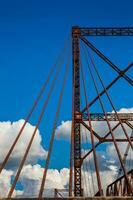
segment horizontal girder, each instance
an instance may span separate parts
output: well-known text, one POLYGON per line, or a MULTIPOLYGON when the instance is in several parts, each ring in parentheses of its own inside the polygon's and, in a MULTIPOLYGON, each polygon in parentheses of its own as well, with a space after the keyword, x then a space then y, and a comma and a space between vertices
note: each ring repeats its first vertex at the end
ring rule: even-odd
POLYGON ((104 27, 100 28, 102 27, 95 27, 97 28, 93 27, 95 28, 91 27, 93 28, 90 27, 90 28, 74 26, 73 29, 73 30, 76 29, 78 30, 79 35, 84 36, 133 36, 133 27, 107 27, 106 28, 104 27))
MULTIPOLYGON (((106 121, 105 115, 102 113, 91 113, 90 115, 91 121, 106 121)), ((122 121, 133 121, 133 113, 118 113, 119 119, 122 121)), ((77 112, 76 117, 80 122, 80 120, 84 121, 88 121, 89 120, 88 115, 87 113, 78 113, 77 112)), ((119 121, 116 114, 114 113, 107 113, 108 120, 111 121, 119 121)))

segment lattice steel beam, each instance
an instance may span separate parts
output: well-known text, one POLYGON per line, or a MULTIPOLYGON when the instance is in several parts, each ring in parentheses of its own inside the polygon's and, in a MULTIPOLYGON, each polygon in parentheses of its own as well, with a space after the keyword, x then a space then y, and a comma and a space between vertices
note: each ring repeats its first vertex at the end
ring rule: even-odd
POLYGON ((74 120, 72 124, 73 124, 74 136, 74 195, 77 196, 82 196, 81 175, 81 150, 80 131, 80 123, 77 119, 76 115, 80 112, 80 77, 79 56, 79 35, 76 28, 72 32, 72 40, 73 58, 73 95, 74 107, 73 105, 74 120))
POLYGON ((73 27, 74 30, 76 28, 80 30, 79 34, 82 36, 133 36, 133 27, 112 27, 114 28, 110 27, 101 27, 103 28, 99 27, 94 28, 92 27, 93 28, 80 27, 76 26, 78 27, 73 27))
MULTIPOLYGON (((105 115, 102 113, 92 113, 90 114, 91 118, 91 121, 105 121, 106 119, 105 120, 105 115)), ((133 113, 118 113, 119 117, 121 120, 122 121, 133 121, 133 113)), ((109 121, 118 121, 117 117, 115 113, 108 113, 107 116, 109 121)), ((88 121, 88 117, 87 113, 82 113, 84 114, 79 114, 79 120, 88 121)))

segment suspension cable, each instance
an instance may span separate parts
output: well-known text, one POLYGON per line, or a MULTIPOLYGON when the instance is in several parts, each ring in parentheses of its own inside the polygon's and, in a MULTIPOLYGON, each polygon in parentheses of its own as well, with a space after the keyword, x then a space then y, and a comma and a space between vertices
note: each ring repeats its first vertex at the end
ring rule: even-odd
MULTIPOLYGON (((87 158, 83 160, 81 157, 82 162, 81 160, 81 162, 83 166, 85 171, 87 172, 85 173, 84 171, 85 185, 86 183, 85 187, 86 185, 86 191, 89 195, 87 196, 93 196, 95 194, 93 184, 94 186, 94 182, 93 179, 90 180, 89 177, 89 173, 93 174, 92 173, 92 171, 88 169, 92 168, 89 166, 90 162, 88 162, 87 158), (92 184, 92 189, 91 187, 92 184), (89 191, 88 189, 89 186, 89 191)), ((88 144, 89 138, 87 137, 88 135, 88 133, 85 126, 83 125, 85 124, 82 124, 84 128, 84 133, 86 134, 82 134, 82 138, 84 139, 82 139, 86 146, 87 147, 83 147, 82 152, 83 150, 83 156, 82 156, 83 158, 86 153, 85 149, 88 149, 89 147, 89 142, 88 144)), ((81 58, 80 59, 80 70, 82 66, 81 58)), ((82 82, 83 84, 82 72, 81 74, 82 82)), ((87 130, 90 131, 90 129, 87 130)), ((92 176, 90 177, 92 178, 92 176)), ((84 91, 84 88, 83 89, 84 91)))
POLYGON ((50 79, 53 74, 55 69, 56 69, 56 67, 59 63, 60 61, 61 63, 64 56, 64 52, 66 51, 66 42, 65 44, 55 63, 50 71, 50 72, 47 79, 44 84, 39 93, 31 109, 24 122, 18 134, 9 150, 4 160, 0 166, 0 174, 4 168, 6 164, 9 159, 9 158, 15 147, 25 127, 27 123, 35 109, 39 101, 43 94, 50 79))
MULTIPOLYGON (((99 170, 99 166, 98 164, 96 152, 95 145, 94 137, 92 129, 91 119, 90 114, 89 108, 87 108, 87 112, 88 118, 90 120, 88 120, 90 128, 91 141, 93 150, 94 160, 95 167, 96 171, 97 182, 100 196, 104 195, 103 194, 102 186, 100 176, 99 170)), ((82 68, 82 64, 81 67, 81 71, 83 82, 84 91, 86 106, 87 106, 88 99, 86 91, 86 86, 85 82, 84 73, 82 68)))
POLYGON ((88 157, 89 163, 91 174, 90 172, 91 176, 92 183, 93 191, 94 196, 96 194, 94 182, 94 177, 93 176, 91 162, 89 156, 88 157))
POLYGON ((54 140, 56 130, 59 116, 61 105, 64 92, 66 82, 67 78, 68 71, 70 63, 70 54, 68 60, 68 61, 66 65, 66 69, 64 74, 63 83, 61 91, 58 105, 56 114, 53 128, 52 135, 50 141, 50 143, 48 153, 46 160, 45 168, 44 169, 43 176, 40 189, 38 198, 41 199, 43 195, 43 192, 45 184, 47 174, 49 163, 52 150, 52 148, 54 140))
POLYGON ((50 89, 48 95, 41 111, 37 124, 35 128, 32 136, 29 143, 27 148, 26 149, 24 156, 20 164, 19 168, 15 177, 11 188, 8 194, 8 198, 11 198, 12 195, 14 190, 19 177, 22 170, 23 166, 25 162, 31 146, 37 131, 39 126, 41 122, 46 108, 48 103, 53 90, 58 77, 58 75, 62 66, 61 64, 58 68, 54 78, 50 89))
MULTIPOLYGON (((93 195, 95 192, 94 181, 92 173, 91 164, 89 157, 88 156, 88 161, 87 163, 87 158, 85 162, 86 166, 86 169, 89 169, 90 167, 90 171, 92 183, 93 195)), ((88 148, 88 140, 87 136, 88 136, 86 129, 85 130, 85 140, 87 148, 88 148)), ((91 186, 90 179, 88 176, 88 180, 90 188, 90 195, 92 196, 91 186)), ((85 152, 84 150, 84 154, 85 156, 85 152)), ((89 172, 89 170, 86 171, 89 172)))
MULTIPOLYGON (((89 191, 87 185, 87 178, 85 172, 87 172, 87 165, 86 160, 84 164, 84 161, 82 165, 83 167, 83 168, 84 182, 83 180, 84 184, 84 186, 86 193, 86 197, 88 193, 89 195, 89 191)), ((81 134, 82 138, 82 142, 84 142, 84 138, 83 134, 81 134)), ((82 149, 83 153, 85 153, 85 149, 84 148, 82 149)), ((90 181, 89 183, 89 190, 90 188, 90 181)), ((91 189, 90 192, 91 194, 91 189)))
MULTIPOLYGON (((84 159, 84 162, 81 162, 81 164, 82 174, 81 172, 83 185, 82 188, 83 186, 83 195, 87 196, 88 194, 88 197, 91 192, 91 190, 89 193, 90 187, 90 182, 88 186, 88 168, 87 163, 84 159)), ((82 148, 81 151, 81 158, 83 153, 84 156, 86 147, 85 145, 87 145, 87 143, 85 135, 83 131, 83 127, 82 126, 80 127, 81 131, 81 144, 84 145, 80 148, 82 148)), ((81 108, 84 102, 83 97, 85 96, 81 95, 81 108)), ((80 70, 81 68, 81 60, 80 62, 80 70)), ((85 130, 86 132, 86 129, 85 130)))
MULTIPOLYGON (((88 158, 88 163, 86 159, 85 163, 86 167, 86 172, 88 168, 89 169, 90 168, 91 179, 92 181, 92 186, 93 194, 95 194, 94 179, 93 178, 91 164, 89 157, 88 158)), ((88 140, 89 140, 86 128, 85 129, 85 142, 87 149, 89 145, 88 144, 88 140)), ((84 85, 83 76, 83 73, 81 73, 82 76, 81 76, 83 84, 84 93, 84 97, 85 97, 85 93, 86 93, 84 85)), ((80 67, 83 72, 82 66, 81 57, 80 59, 80 67)), ((90 192, 91 196, 92 196, 91 186, 90 188, 90 192)), ((89 183, 89 187, 91 184, 90 183, 90 179, 88 181, 89 183)), ((84 150, 84 154, 85 156, 85 152, 84 150)), ((84 162, 83 163, 84 165, 84 162)))
MULTIPOLYGON (((86 197, 88 195, 89 197, 89 193, 92 197, 91 186, 90 180, 88 176, 89 176, 88 170, 86 169, 88 169, 86 160, 84 164, 83 162, 83 168, 84 172, 83 170, 85 182, 86 192, 86 197)), ((85 150, 84 151, 85 153, 85 150)))
MULTIPOLYGON (((91 163, 89 156, 88 157, 88 165, 89 163, 91 177, 93 190, 93 194, 95 194, 96 193, 94 184, 94 180, 92 172, 92 168, 91 163)), ((86 134, 87 142, 89 140, 88 135, 89 134, 86 134)))
POLYGON ((99 94, 99 90, 98 88, 95 80, 90 66, 88 60, 87 55, 85 50, 84 53, 88 66, 89 71, 94 84, 95 90, 96 88, 97 95, 99 95, 99 100, 103 111, 105 115, 106 121, 112 137, 115 148, 117 152, 118 157, 121 164, 121 166, 125 175, 127 182, 132 193, 133 193, 133 189, 130 183, 127 172, 126 171, 125 166, 123 164, 122 157, 119 149, 117 145, 117 143, 112 130, 110 124, 110 122, 109 122, 105 108, 100 95, 99 94))
MULTIPOLYGON (((128 155, 128 153, 130 149, 130 144, 128 143, 123 157, 123 163, 126 164, 126 160, 128 155)), ((117 179, 120 177, 122 169, 120 168, 119 167, 118 176, 117 174, 117 179)), ((132 130, 130 138, 132 138, 133 136, 133 130, 132 130)))

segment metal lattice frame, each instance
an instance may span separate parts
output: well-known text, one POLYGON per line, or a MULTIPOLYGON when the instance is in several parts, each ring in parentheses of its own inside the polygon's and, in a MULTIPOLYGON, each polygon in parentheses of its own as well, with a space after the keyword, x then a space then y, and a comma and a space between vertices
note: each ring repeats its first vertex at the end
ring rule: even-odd
MULTIPOLYGON (((91 102, 81 111, 80 108, 80 60, 79 62, 80 54, 79 41, 80 39, 99 56, 112 68, 118 73, 118 77, 113 80, 99 95, 103 95, 108 89, 112 87, 114 83, 116 83, 118 79, 122 77, 131 85, 133 85, 133 81, 125 74, 133 65, 133 63, 132 63, 124 70, 123 71, 110 60, 95 47, 84 37, 87 36, 133 36, 133 28, 127 28, 129 27, 123 28, 84 28, 76 27, 76 26, 72 28, 72 35, 73 57, 73 85, 74 113, 73 125, 74 127, 73 131, 74 139, 74 195, 77 196, 81 196, 83 195, 81 179, 81 167, 84 159, 94 150, 91 149, 82 159, 81 156, 80 131, 80 126, 81 124, 85 126, 90 131, 90 127, 86 125, 85 121, 87 121, 88 117, 86 113, 87 108, 94 104, 99 98, 98 96, 91 102)), ((125 123, 131 128, 132 125, 128 122, 133 120, 133 113, 127 114, 128 113, 121 114, 123 113, 119 114, 119 118, 121 121, 121 123, 125 123)), ((91 113, 91 121, 106 121, 105 117, 103 113, 91 113)), ((93 133, 97 138, 99 141, 96 145, 95 147, 99 146, 101 143, 106 142, 110 142, 113 140, 107 138, 110 133, 110 132, 105 135, 104 138, 99 137, 98 134, 93 131, 93 133)), ((108 113, 107 116, 109 121, 119 121, 117 117, 114 113, 108 113)), ((128 142, 128 140, 126 139, 119 139, 116 141, 121 142, 128 142)), ((116 129, 120 124, 119 122, 112 130, 112 131, 116 129)))
POLYGON ((73 122, 74 128, 73 127, 74 133, 74 177, 75 185, 74 192, 75 196, 79 196, 83 195, 81 193, 82 190, 81 185, 81 161, 80 163, 81 157, 81 153, 80 130, 80 121, 79 123, 77 116, 79 112, 80 114, 80 77, 79 60, 79 53, 80 55, 79 48, 79 39, 77 29, 76 30, 74 29, 72 34, 73 52, 73 90, 74 98, 73 96, 74 106, 73 105, 74 113, 74 124, 73 122))

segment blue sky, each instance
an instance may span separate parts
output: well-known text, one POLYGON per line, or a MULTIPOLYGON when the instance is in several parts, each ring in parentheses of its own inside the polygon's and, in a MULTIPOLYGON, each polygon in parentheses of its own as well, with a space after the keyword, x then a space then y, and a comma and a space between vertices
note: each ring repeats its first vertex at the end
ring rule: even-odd
MULTIPOLYGON (((0 121, 8 121, 6 120, 14 121, 25 117, 37 95, 39 89, 45 80, 63 45, 65 39, 70 35, 72 26, 77 25, 85 27, 107 26, 132 26, 133 16, 132 7, 133 9, 133 4, 132 0, 107 0, 97 1, 99 0, 81 0, 83 1, 70 0, 64 1, 58 0, 54 1, 38 0, 17 0, 0 1, 0 92, 0 121)), ((123 69, 133 60, 133 38, 111 38, 113 39, 105 38, 91 38, 94 44, 98 47, 117 64, 123 69)), ((127 83, 121 81, 118 85, 119 91, 121 89, 126 92, 118 94, 117 88, 110 92, 116 97, 116 107, 118 110, 122 107, 132 107, 132 97, 131 88, 127 83), (120 101, 122 97, 124 101, 120 101)), ((68 99, 63 101, 63 109, 60 116, 60 120, 67 120, 71 118, 71 114, 70 110, 71 104, 71 93, 69 88, 71 88, 71 81, 68 81, 65 96, 68 99)), ((100 68, 104 76, 105 82, 112 79, 114 75, 113 71, 109 72, 100 68)), ((40 129, 43 134, 44 130, 49 133, 50 121, 49 123, 43 124, 40 129)), ((67 142, 61 142, 60 148, 63 148, 65 143, 66 147, 65 149, 67 156, 69 154, 67 142)), ((55 112, 55 106, 51 101, 50 105, 49 112, 55 112)), ((66 160, 62 159, 61 163, 59 167, 63 165, 66 160)), ((95 111, 99 109, 97 104, 94 109, 95 111)), ((71 75, 69 72, 69 80, 71 80, 71 75)), ((108 111, 111 111, 110 107, 107 107, 108 111)), ((100 60, 96 62, 100 65, 100 60)), ((57 153, 61 150, 57 148, 57 153)), ((59 90, 58 85, 56 90, 59 90)), ((132 75, 130 71, 130 78, 132 75)), ((36 120, 37 115, 35 115, 36 120)))

